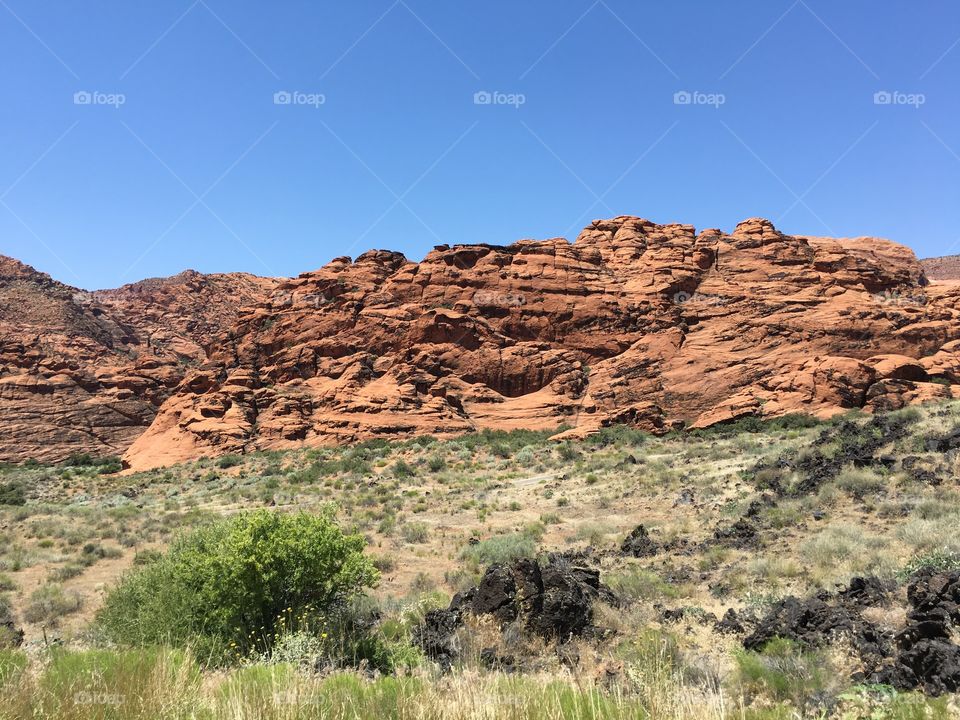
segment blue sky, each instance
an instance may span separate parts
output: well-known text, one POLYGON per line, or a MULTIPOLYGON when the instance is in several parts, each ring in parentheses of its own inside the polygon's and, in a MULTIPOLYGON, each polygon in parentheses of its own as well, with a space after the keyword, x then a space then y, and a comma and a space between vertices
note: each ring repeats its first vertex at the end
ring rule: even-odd
POLYGON ((92 289, 193 269, 291 276, 373 247, 397 249, 418 260, 436 243, 507 243, 519 238, 574 237, 591 219, 624 214, 729 230, 742 218, 765 215, 786 232, 825 235, 878 235, 909 244, 921 257, 960 251, 960 5, 952 0, 879 3, 873 0, 748 0, 718 3, 609 0, 492 0, 476 3, 430 0, 359 0, 352 2, 169 0, 165 2, 0 0, 0 81, 5 102, 0 105, 0 250, 72 284, 92 289))

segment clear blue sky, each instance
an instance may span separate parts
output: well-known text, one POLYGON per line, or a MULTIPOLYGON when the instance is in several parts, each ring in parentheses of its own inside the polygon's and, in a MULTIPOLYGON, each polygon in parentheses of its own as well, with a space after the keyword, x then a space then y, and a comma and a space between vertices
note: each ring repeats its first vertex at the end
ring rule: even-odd
POLYGON ((953 0, 748 0, 727 2, 594 0, 359 0, 352 2, 213 0, 120 1, 0 0, 0 80, 4 101, 0 106, 0 249, 72 284, 94 289, 192 268, 205 272, 242 270, 260 274, 293 275, 372 247, 398 249, 417 260, 438 242, 507 243, 520 238, 571 237, 594 218, 626 214, 729 230, 744 217, 767 216, 788 233, 890 236, 926 256, 960 251, 960 4, 953 0), (523 104, 474 104, 475 92, 522 95, 523 104), (292 104, 274 104, 274 92, 302 92, 292 104), (703 92, 691 104, 674 104, 675 92, 703 92), (103 93, 88 104, 74 104, 75 92, 103 93), (902 92, 887 104, 875 104, 875 92, 902 92))

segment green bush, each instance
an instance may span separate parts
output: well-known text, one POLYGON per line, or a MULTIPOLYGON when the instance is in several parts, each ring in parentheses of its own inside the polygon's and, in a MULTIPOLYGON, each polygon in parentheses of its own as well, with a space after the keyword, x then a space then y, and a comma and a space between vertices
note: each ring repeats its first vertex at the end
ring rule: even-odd
POLYGON ((759 416, 751 415, 734 420, 716 424, 705 428, 689 431, 690 435, 696 437, 728 436, 743 433, 753 433, 804 429, 815 427, 823 423, 819 418, 803 413, 792 413, 781 416, 766 419, 759 416))
POLYGON ((914 555, 897 575, 898 580, 905 581, 916 572, 928 568, 938 571, 952 571, 960 569, 960 555, 947 548, 941 548, 927 553, 914 555))
POLYGON ((402 459, 398 459, 392 467, 392 473, 394 477, 402 479, 412 477, 416 474, 414 468, 402 459))
POLYGON ((507 563, 519 558, 532 557, 536 554, 537 546, 537 539, 529 533, 515 533, 504 535, 496 536, 473 545, 466 546, 461 553, 462 558, 479 566, 483 566, 495 563, 507 563))
POLYGON ((130 571, 107 596, 97 621, 107 637, 122 645, 150 645, 168 643, 178 646, 191 645, 213 663, 254 650, 268 651, 274 637, 295 618, 335 611, 379 579, 379 573, 363 551, 365 542, 361 536, 343 534, 328 510, 318 515, 303 513, 291 515, 263 510, 240 514, 177 539, 164 557, 130 571))
POLYGON ((400 526, 401 535, 406 542, 411 543, 425 543, 429 537, 430 531, 430 527, 424 523, 418 522, 408 522, 400 526))
POLYGON ((122 470, 122 463, 119 457, 115 456, 110 456, 99 458, 94 457, 88 453, 73 453, 61 464, 65 467, 97 468, 100 474, 106 474, 118 472, 122 470))
POLYGON ((508 457, 525 446, 535 446, 544 443, 555 431, 540 431, 522 430, 502 431, 485 429, 479 432, 465 435, 457 439, 457 443, 471 451, 484 447, 490 448, 491 452, 502 457, 508 457))
POLYGON ((233 454, 229 454, 223 456, 217 460, 216 464, 219 469, 228 469, 240 465, 242 461, 240 456, 233 454))
POLYGON ((586 441, 591 444, 603 447, 614 445, 629 446, 638 446, 644 443, 648 439, 649 435, 645 432, 625 424, 617 424, 611 426, 603 427, 597 433, 587 436, 586 441))
POLYGON ((26 493, 25 488, 22 483, 14 481, 15 482, 0 483, 0 505, 18 506, 22 506, 26 504, 26 493))
POLYGON ((31 594, 28 602, 24 608, 23 615, 28 622, 36 623, 55 624, 62 616, 79 611, 83 604, 82 597, 74 591, 68 590, 57 584, 48 584, 40 587, 31 594))

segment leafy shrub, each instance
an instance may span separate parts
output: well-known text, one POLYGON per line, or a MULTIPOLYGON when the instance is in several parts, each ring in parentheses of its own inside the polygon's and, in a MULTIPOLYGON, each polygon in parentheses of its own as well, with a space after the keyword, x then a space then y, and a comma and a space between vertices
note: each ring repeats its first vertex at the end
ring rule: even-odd
POLYGON ((446 467, 446 461, 443 457, 439 456, 432 456, 428 461, 428 467, 430 471, 435 473, 444 470, 446 467))
POLYGON ((852 466, 846 466, 838 473, 835 479, 836 485, 841 489, 856 499, 861 499, 868 495, 877 493, 883 490, 885 485, 885 480, 870 468, 859 468, 852 466))
POLYGON ((517 465, 524 467, 528 467, 534 464, 536 457, 535 459, 534 449, 529 446, 525 446, 519 450, 514 459, 517 465))
POLYGON ((62 464, 68 467, 86 467, 94 465, 94 458, 88 453, 73 453, 64 460, 62 464))
POLYGON ((618 424, 601 428, 598 432, 588 436, 586 439, 588 443, 604 447, 612 445, 638 446, 644 443, 649 437, 647 433, 631 426, 623 424, 618 424))
POLYGON ((719 435, 724 436, 745 433, 758 433, 766 431, 781 431, 803 429, 815 427, 823 423, 819 418, 803 413, 791 413, 781 416, 767 419, 753 415, 699 429, 693 430, 688 433, 695 437, 709 437, 719 435))
POLYGON ((46 584, 35 590, 31 595, 23 611, 24 618, 29 622, 36 623, 55 624, 63 616, 79 611, 83 604, 83 599, 76 591, 66 590, 59 584, 46 584))
POLYGON ((479 566, 483 566, 495 563, 507 563, 519 558, 532 557, 536 554, 537 546, 536 539, 527 533, 514 533, 492 537, 476 544, 465 547, 461 553, 462 558, 479 566))
POLYGON ((73 453, 61 464, 65 467, 84 468, 97 468, 100 474, 108 474, 122 471, 122 463, 119 457, 115 456, 108 456, 100 458, 96 458, 88 453, 73 453))
POLYGON ((163 554, 160 551, 152 549, 145 549, 140 551, 139 551, 134 555, 133 562, 134 565, 146 565, 159 560, 163 558, 163 554))
POLYGON ((4 592, 16 590, 17 586, 13 579, 8 575, 4 573, 0 573, 0 592, 4 592))
POLYGON ((563 442, 558 447, 558 452, 560 459, 566 462, 571 462, 577 459, 580 454, 572 444, 568 442, 563 442))
POLYGON ((392 468, 392 474, 397 478, 406 478, 413 477, 416 473, 413 467, 402 459, 398 459, 394 464, 392 468))
POLYGON ((476 433, 469 434, 458 438, 458 444, 471 451, 484 447, 490 448, 490 451, 502 457, 509 457, 525 446, 542 444, 555 432, 551 431, 536 431, 524 430, 502 431, 486 429, 476 433))
POLYGON ((960 569, 960 555, 946 548, 945 548, 914 556, 897 575, 898 579, 904 581, 919 570, 928 568, 940 571, 951 571, 960 569))
POLYGON ((26 504, 26 493, 24 485, 20 482, 14 481, 15 482, 0 483, 0 505, 17 506, 22 506, 26 504))
POLYGON ((418 522, 409 522, 402 525, 400 529, 401 535, 406 542, 411 543, 425 543, 429 536, 429 526, 424 523, 418 522))
POLYGON ((106 458, 99 466, 98 474, 112 474, 121 472, 123 469, 122 461, 118 458, 106 458))
POLYGON ((329 509, 318 516, 305 513, 291 515, 263 510, 238 515, 177 539, 164 557, 132 571, 109 593, 97 620, 108 638, 125 645, 191 644, 214 662, 254 649, 268 650, 279 631, 292 618, 333 611, 376 582, 380 575, 363 551, 365 542, 361 536, 342 534, 329 509))
POLYGON ((216 461, 216 466, 221 469, 228 469, 240 465, 242 461, 240 456, 233 454, 229 454, 223 456, 216 461))

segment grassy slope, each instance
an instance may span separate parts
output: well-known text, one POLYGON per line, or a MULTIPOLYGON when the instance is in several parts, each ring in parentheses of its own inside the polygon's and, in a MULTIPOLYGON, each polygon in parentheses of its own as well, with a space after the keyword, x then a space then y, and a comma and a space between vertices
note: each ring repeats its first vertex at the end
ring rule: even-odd
MULTIPOLYGON (((356 685, 355 698, 386 694, 410 705, 402 716, 432 717, 450 693, 458 693, 464 707, 493 702, 496 717, 594 716, 557 709, 565 702, 594 701, 584 688, 611 677, 621 696, 602 717, 630 716, 640 706, 666 717, 739 717, 738 704, 782 700, 802 708, 805 694, 844 692, 835 680, 802 668, 783 690, 777 678, 737 661, 736 641, 716 634, 695 617, 734 608, 759 608, 787 594, 805 595, 863 572, 893 577, 919 555, 960 553, 960 502, 955 469, 942 454, 925 452, 924 442, 960 424, 960 402, 923 408, 905 437, 882 450, 892 457, 916 456, 943 477, 940 486, 923 483, 897 468, 848 469, 815 493, 784 500, 761 511, 761 546, 745 549, 699 545, 719 527, 730 525, 758 497, 756 464, 808 451, 825 426, 648 438, 626 431, 609 432, 598 442, 557 445, 534 433, 471 437, 445 442, 424 441, 226 458, 125 477, 98 474, 95 468, 7 468, 0 482, 22 484, 28 492, 26 506, 0 506, 0 584, 25 630, 33 665, 17 683, 25 698, 37 696, 30 683, 43 682, 43 635, 82 649, 91 642, 83 633, 107 586, 142 553, 160 550, 174 534, 216 516, 249 507, 308 508, 336 501, 343 524, 365 533, 385 575, 377 597, 390 616, 401 616, 474 583, 486 562, 539 549, 598 548, 604 579, 634 601, 626 610, 600 610, 601 623, 616 633, 610 643, 581 642, 580 663, 572 677, 549 648, 521 648, 541 658, 511 692, 523 700, 502 704, 499 677, 482 675, 471 662, 454 678, 436 679, 428 669, 409 699, 398 687, 356 685), (687 547, 637 561, 614 552, 623 536, 642 521, 656 542, 687 541, 687 547), (655 603, 691 610, 680 624, 661 628, 655 603), (692 491, 693 502, 681 502, 681 491, 692 491)), ((222 717, 272 716, 241 703, 228 714, 220 704, 235 678, 215 677, 198 685, 196 702, 222 717)), ((267 702, 276 717, 289 717, 303 703, 274 703, 288 691, 270 681, 267 702)), ((473 628, 477 644, 503 642, 489 627, 473 628)), ((849 662, 839 646, 821 661, 843 667, 849 662)), ((325 681, 295 675, 282 681, 312 688, 325 681)), ((240 695, 256 684, 244 674, 240 695)), ((77 718, 90 715, 99 705, 77 710, 77 718)))

